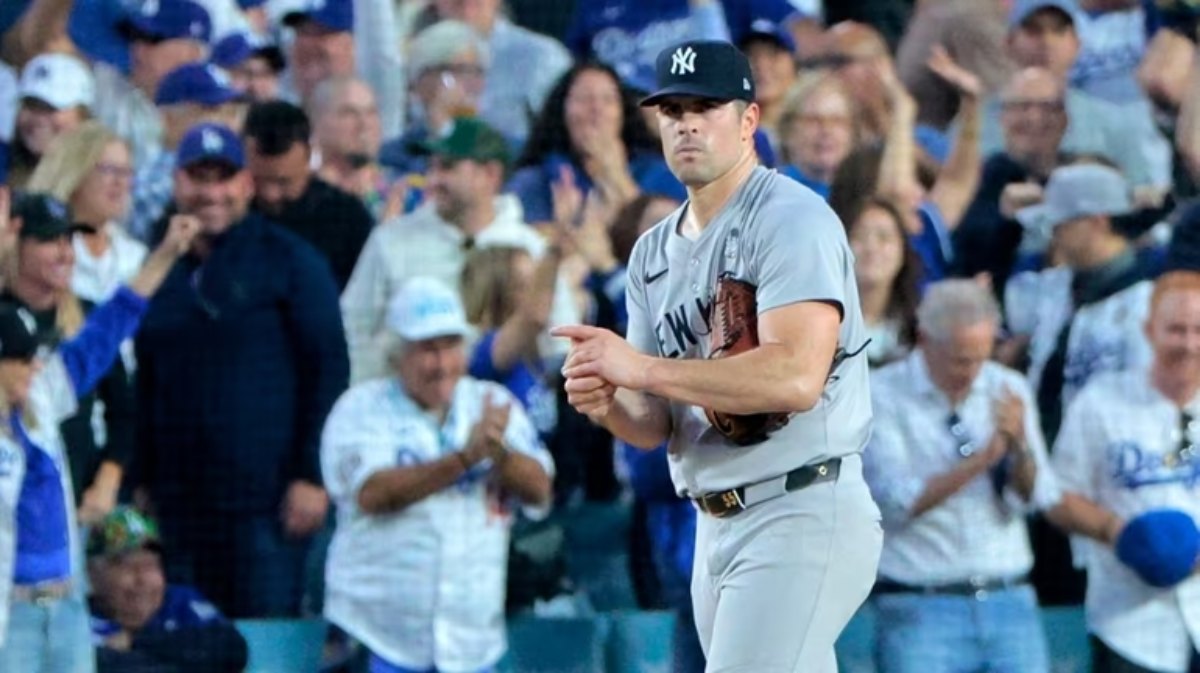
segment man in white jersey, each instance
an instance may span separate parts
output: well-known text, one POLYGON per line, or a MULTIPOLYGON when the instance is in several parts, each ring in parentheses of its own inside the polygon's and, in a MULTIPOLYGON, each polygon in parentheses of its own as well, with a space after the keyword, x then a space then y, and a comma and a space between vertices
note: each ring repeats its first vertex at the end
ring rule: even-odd
POLYGON ((668 441, 672 477, 679 494, 692 499, 700 510, 692 585, 696 624, 710 671, 725 673, 835 672, 834 642, 873 584, 882 541, 879 513, 862 476, 860 453, 869 436, 871 416, 866 357, 856 357, 866 339, 853 272, 853 260, 841 223, 819 196, 793 181, 758 166, 752 141, 760 118, 749 64, 742 53, 726 42, 690 41, 666 49, 657 59, 658 91, 642 103, 655 108, 668 164, 690 193, 685 204, 637 241, 628 269, 628 341, 606 330, 582 326, 554 330, 573 342, 564 370, 570 403, 621 439, 646 450, 668 441), (754 287, 758 345, 735 355, 711 360, 712 304, 719 276, 727 274, 754 287), (785 413, 788 422, 752 445, 737 445, 706 421, 705 408, 728 414, 785 413))
POLYGON ((1093 644, 1093 673, 1184 673, 1198 668, 1196 649, 1200 642, 1200 579, 1194 574, 1171 587, 1152 586, 1113 552, 1128 521, 1151 510, 1178 510, 1200 522, 1200 457, 1196 449, 1200 434, 1195 418, 1200 418, 1200 273, 1176 270, 1161 277, 1155 284, 1145 329, 1154 353, 1151 368, 1099 374, 1086 385, 1069 407, 1053 453, 1053 465, 1065 494, 1060 505, 1050 512, 1051 521, 1085 538, 1072 546, 1087 570, 1086 620, 1093 644))
POLYGON ((390 304, 386 322, 391 336, 386 348, 393 375, 354 386, 339 399, 325 424, 321 449, 322 473, 338 513, 337 529, 328 552, 326 616, 371 651, 370 673, 493 673, 506 648, 504 624, 505 586, 512 504, 548 508, 554 464, 521 406, 504 387, 465 376, 467 360, 463 342, 469 328, 457 293, 431 277, 417 277, 406 283, 390 304))

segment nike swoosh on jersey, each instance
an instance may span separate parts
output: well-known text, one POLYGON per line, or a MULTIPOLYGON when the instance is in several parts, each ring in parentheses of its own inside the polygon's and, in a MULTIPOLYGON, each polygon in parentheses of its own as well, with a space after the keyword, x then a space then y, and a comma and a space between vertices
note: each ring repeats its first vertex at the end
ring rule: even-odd
POLYGON ((667 273, 668 269, 665 268, 660 271, 652 274, 648 273, 644 276, 644 281, 647 285, 652 283, 657 280, 663 276, 667 273))

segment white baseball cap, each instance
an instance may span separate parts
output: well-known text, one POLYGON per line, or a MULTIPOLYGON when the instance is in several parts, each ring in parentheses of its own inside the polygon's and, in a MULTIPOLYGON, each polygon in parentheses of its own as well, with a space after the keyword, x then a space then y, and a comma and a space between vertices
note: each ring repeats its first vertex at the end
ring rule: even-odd
POLYGON ((1120 172, 1107 166, 1087 163, 1070 165, 1054 170, 1045 188, 1043 202, 1021 209, 1016 214, 1016 219, 1027 229, 1036 230, 1048 236, 1058 225, 1077 218, 1096 215, 1123 215, 1134 209, 1129 186, 1120 172))
POLYGON ((93 76, 88 66, 77 58, 66 54, 51 53, 38 55, 28 63, 22 72, 19 85, 19 93, 22 98, 35 98, 45 102, 59 111, 77 106, 91 107, 94 103, 95 87, 93 76))
POLYGON ((417 277, 408 281, 392 299, 387 311, 387 327, 407 341, 420 341, 447 336, 467 336, 470 330, 461 301, 457 292, 436 279, 428 277, 417 277))

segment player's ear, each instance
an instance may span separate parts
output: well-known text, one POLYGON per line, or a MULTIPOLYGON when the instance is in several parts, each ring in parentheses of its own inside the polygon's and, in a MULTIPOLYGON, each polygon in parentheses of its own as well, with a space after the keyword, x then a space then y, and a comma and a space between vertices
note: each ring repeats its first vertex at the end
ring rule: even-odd
POLYGON ((750 141, 758 128, 761 116, 761 109, 757 103, 751 102, 746 108, 741 118, 743 141, 750 141))

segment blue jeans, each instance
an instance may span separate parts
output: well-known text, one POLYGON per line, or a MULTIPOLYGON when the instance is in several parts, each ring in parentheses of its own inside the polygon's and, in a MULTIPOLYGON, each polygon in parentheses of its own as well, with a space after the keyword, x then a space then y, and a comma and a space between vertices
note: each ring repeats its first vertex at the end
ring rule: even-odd
MULTIPOLYGON (((436 668, 427 670, 418 670, 401 667, 390 663, 372 653, 370 657, 369 666, 369 673, 438 673, 436 668)), ((479 673, 495 673, 495 669, 491 666, 478 672, 479 673)))
POLYGON ((0 671, 31 673, 95 673, 95 652, 92 644, 88 611, 82 597, 73 596, 49 602, 44 605, 22 601, 12 601, 10 605, 10 618, 5 643, 0 649, 0 671))
POLYGON ((1047 673, 1049 669, 1048 650, 1038 611, 1034 590, 1029 585, 1001 591, 990 592, 981 601, 972 596, 932 595, 901 593, 878 595, 872 599, 877 612, 876 665, 881 673, 1047 673))

